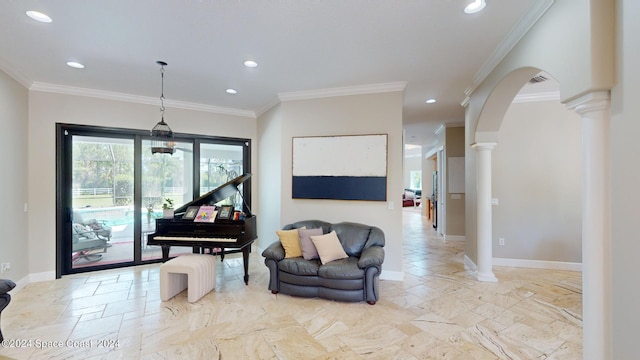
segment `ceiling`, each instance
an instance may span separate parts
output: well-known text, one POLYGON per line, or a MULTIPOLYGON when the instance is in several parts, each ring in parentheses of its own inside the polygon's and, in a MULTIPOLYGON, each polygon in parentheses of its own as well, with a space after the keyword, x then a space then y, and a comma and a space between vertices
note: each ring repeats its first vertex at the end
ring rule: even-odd
POLYGON ((472 0, 324 0, 113 0, 107 1, 24 0, 0 2, 0 68, 29 87, 46 84, 157 98, 160 92, 160 72, 156 60, 166 61, 164 92, 166 99, 238 110, 258 115, 277 102, 278 94, 302 91, 401 82, 406 82, 403 116, 407 144, 429 145, 439 124, 464 121, 464 109, 461 105, 467 88, 514 26, 532 9, 534 0, 488 0, 484 11, 471 15, 463 14, 463 8, 472 0), (26 10, 38 10, 53 18, 53 23, 39 23, 26 16, 26 10), (85 69, 74 69, 64 64, 71 60, 84 63, 85 69), (258 68, 248 68, 242 64, 247 59, 258 61, 258 68), (232 96, 224 91, 232 87, 239 92, 232 96), (435 104, 426 104, 425 100, 432 97, 438 99, 435 104))

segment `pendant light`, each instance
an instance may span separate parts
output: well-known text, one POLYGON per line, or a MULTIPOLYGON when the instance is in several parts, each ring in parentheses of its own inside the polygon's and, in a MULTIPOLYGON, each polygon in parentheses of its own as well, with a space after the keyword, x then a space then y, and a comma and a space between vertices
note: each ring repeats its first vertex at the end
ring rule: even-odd
POLYGON ((175 151, 175 143, 173 140, 173 132, 164 119, 164 113, 165 109, 164 104, 164 68, 168 64, 163 61, 157 61, 156 63, 161 66, 160 73, 161 71, 161 97, 160 95, 161 105, 160 109, 161 113, 161 120, 155 125, 151 131, 152 138, 153 136, 151 150, 152 154, 160 153, 161 154, 173 154, 175 151))

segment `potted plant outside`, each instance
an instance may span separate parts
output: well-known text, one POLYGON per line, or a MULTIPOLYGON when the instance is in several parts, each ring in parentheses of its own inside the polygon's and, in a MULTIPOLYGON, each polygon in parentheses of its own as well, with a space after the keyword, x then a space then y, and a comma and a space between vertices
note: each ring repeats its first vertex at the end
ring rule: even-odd
POLYGON ((162 207, 163 209, 163 218, 168 219, 173 218, 174 216, 174 209, 173 200, 169 198, 165 198, 165 202, 164 202, 162 207))

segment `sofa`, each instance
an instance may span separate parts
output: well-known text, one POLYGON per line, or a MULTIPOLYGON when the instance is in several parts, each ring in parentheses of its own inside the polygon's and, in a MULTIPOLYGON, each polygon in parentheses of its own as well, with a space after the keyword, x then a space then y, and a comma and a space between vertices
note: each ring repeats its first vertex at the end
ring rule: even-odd
POLYGON ((419 190, 405 189, 405 190, 402 196, 402 201, 403 207, 413 207, 420 206, 421 194, 421 190, 419 190))
MULTIPOLYGON (((8 279, 0 279, 0 323, 1 321, 1 314, 3 310, 7 307, 11 300, 11 296, 8 292, 15 288, 16 284, 12 281, 8 279)), ((0 342, 1 344, 4 340, 0 326, 0 342)))
POLYGON ((303 256, 287 256, 282 239, 274 242, 261 253, 270 272, 269 289, 274 294, 279 293, 303 297, 316 297, 338 301, 353 302, 365 301, 373 306, 379 298, 379 277, 384 257, 385 236, 382 230, 376 227, 356 223, 344 222, 334 224, 318 220, 306 220, 283 226, 282 232, 295 230, 301 233, 307 229, 321 230, 322 236, 311 236, 321 257, 325 251, 323 243, 315 240, 336 237, 346 257, 324 263, 325 258, 313 258, 305 253, 303 256))

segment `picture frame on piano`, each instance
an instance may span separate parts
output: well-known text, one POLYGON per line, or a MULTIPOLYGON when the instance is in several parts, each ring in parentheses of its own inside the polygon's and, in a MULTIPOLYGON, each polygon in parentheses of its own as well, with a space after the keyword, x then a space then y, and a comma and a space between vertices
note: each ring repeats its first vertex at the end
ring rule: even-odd
POLYGON ((217 214, 217 218, 220 219, 228 220, 232 219, 234 212, 234 206, 232 205, 221 205, 219 209, 217 214))
POLYGON ((195 219, 196 216, 200 207, 198 206, 189 206, 186 211, 182 218, 183 219, 187 220, 191 220, 195 219))
POLYGON ((217 211, 216 211, 214 206, 210 206, 202 205, 204 206, 200 206, 197 214, 194 220, 196 222, 214 222, 216 218, 216 215, 217 211))

